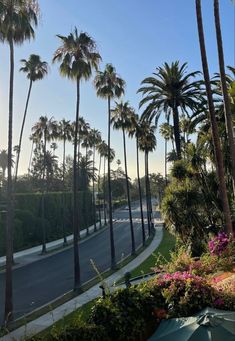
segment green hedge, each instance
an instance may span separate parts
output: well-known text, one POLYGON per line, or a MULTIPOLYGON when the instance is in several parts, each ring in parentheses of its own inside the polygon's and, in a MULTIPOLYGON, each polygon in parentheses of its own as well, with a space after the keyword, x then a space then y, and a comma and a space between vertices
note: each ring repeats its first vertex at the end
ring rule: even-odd
MULTIPOLYGON (((32 194, 25 193, 21 194, 16 194, 15 209, 14 232, 14 251, 18 251, 30 247, 41 244, 42 240, 42 222, 41 213, 42 193, 36 193, 32 194)), ((46 236, 47 242, 58 239, 63 237, 63 220, 66 234, 72 234, 72 193, 51 192, 46 194, 45 195, 45 216, 46 236)), ((92 205, 92 196, 90 192, 78 192, 78 210, 80 225, 80 229, 84 229, 88 226, 92 225, 94 221, 92 205)), ((4 224, 1 216, 0 221, 0 256, 5 254, 5 237, 4 224)))

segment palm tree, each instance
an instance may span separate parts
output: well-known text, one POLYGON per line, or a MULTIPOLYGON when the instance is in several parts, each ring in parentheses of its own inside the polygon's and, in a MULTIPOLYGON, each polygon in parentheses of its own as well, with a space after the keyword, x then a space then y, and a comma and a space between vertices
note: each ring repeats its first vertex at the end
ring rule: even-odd
MULTIPOLYGON (((100 194, 100 182, 101 166, 102 156, 104 159, 104 178, 105 176, 105 158, 107 153, 108 147, 108 146, 104 140, 102 140, 97 147, 98 152, 100 155, 99 165, 98 174, 98 191, 100 194)), ((104 207, 104 224, 107 225, 106 217, 105 202, 105 193, 103 198, 104 202, 103 209, 104 207)), ((100 228, 101 226, 101 216, 100 203, 99 205, 99 212, 100 228)), ((102 183, 105 184, 105 182, 102 183)), ((104 190, 103 193, 105 192, 104 190)))
POLYGON ((9 109, 8 132, 8 168, 7 191, 7 221, 6 244, 6 274, 5 297, 5 321, 6 323, 13 318, 12 284, 12 278, 13 232, 14 209, 13 204, 12 170, 12 137, 13 115, 13 99, 14 95, 13 91, 14 81, 14 44, 22 45, 25 40, 29 40, 34 37, 34 31, 33 27, 37 25, 37 17, 39 8, 36 0, 32 1, 12 0, 6 0, 1 2, 0 11, 0 41, 9 43, 10 53, 10 71, 9 94, 9 109))
POLYGON ((142 194, 140 178, 139 161, 139 141, 140 129, 140 125, 139 116, 133 112, 131 116, 131 127, 130 127, 128 132, 130 137, 131 137, 135 136, 136 140, 136 152, 137 172, 138 189, 139 193, 140 209, 141 214, 142 232, 142 239, 143 247, 145 244, 145 227, 144 220, 143 209, 142 194))
POLYGON ((18 170, 20 155, 21 149, 22 139, 24 128, 27 112, 30 97, 32 88, 33 82, 43 79, 48 72, 48 66, 47 62, 41 60, 39 55, 31 54, 28 60, 22 59, 21 62, 24 65, 19 70, 27 74, 26 75, 26 76, 29 80, 29 86, 24 113, 22 123, 20 134, 18 147, 19 147, 17 155, 15 173, 15 181, 17 181, 18 170))
POLYGON ((0 167, 2 170, 2 177, 3 181, 5 179, 5 175, 8 164, 8 157, 7 150, 1 150, 0 155, 0 167))
POLYGON ((216 33, 217 43, 218 54, 220 73, 221 85, 224 103, 224 114, 227 133, 228 137, 228 141, 230 153, 231 167, 232 171, 233 187, 234 197, 235 195, 235 145, 233 133, 233 128, 232 115, 230 103, 227 86, 226 82, 225 65, 224 61, 223 44, 220 23, 219 0, 214 0, 214 13, 216 33))
POLYGON ((144 151, 145 155, 145 176, 146 198, 147 214, 148 226, 148 231, 150 236, 153 222, 152 221, 152 211, 151 194, 149 176, 149 164, 148 160, 149 152, 152 152, 156 147, 156 143, 155 130, 156 126, 150 125, 150 123, 146 121, 142 121, 141 124, 140 128, 139 141, 139 147, 141 151, 144 151))
POLYGON ((170 64, 164 62, 163 67, 156 68, 156 72, 154 72, 152 77, 145 78, 142 82, 143 86, 138 91, 144 96, 140 102, 140 107, 146 104, 147 105, 143 113, 143 118, 151 121, 154 117, 156 125, 161 112, 163 112, 167 115, 172 115, 173 119, 174 132, 177 155, 179 160, 181 157, 181 145, 179 121, 179 109, 181 109, 182 113, 187 113, 189 109, 194 112, 198 110, 202 95, 201 92, 198 81, 191 81, 191 79, 196 77, 200 72, 196 72, 186 73, 187 67, 187 63, 183 63, 180 67, 179 60, 170 64))
POLYGON ((117 130, 122 130, 123 140, 124 160, 125 168, 126 186, 128 203, 129 213, 130 226, 131 236, 132 250, 132 254, 135 254, 135 240, 133 222, 132 218, 131 203, 130 195, 129 182, 127 166, 126 145, 126 139, 125 132, 129 130, 132 124, 131 118, 133 114, 133 109, 130 107, 128 102, 121 102, 119 103, 115 102, 116 106, 115 107, 112 111, 111 118, 111 123, 113 124, 113 128, 117 130))
MULTIPOLYGON (((43 151, 43 155, 44 161, 42 173, 43 186, 42 191, 41 211, 42 217, 42 254, 46 254, 46 240, 45 219, 45 194, 44 196, 45 188, 45 183, 44 183, 46 172, 46 160, 47 146, 47 142, 51 140, 51 139, 55 139, 58 135, 58 126, 56 121, 55 121, 52 116, 49 120, 47 116, 41 116, 38 122, 36 122, 32 128, 32 135, 36 137, 41 141, 42 141, 43 151)), ((49 181, 48 177, 46 177, 46 190, 48 190, 48 181, 49 181)))
POLYGON ((197 21, 199 40, 202 64, 205 83, 206 91, 208 102, 209 115, 211 124, 213 143, 215 152, 216 162, 216 167, 219 184, 224 217, 225 218, 226 230, 227 233, 232 233, 232 224, 230 210, 228 201, 227 192, 225 181, 223 157, 221 149, 220 141, 214 106, 211 88, 209 72, 205 45, 203 25, 201 9, 201 0, 195 0, 196 9, 197 21))
POLYGON ((53 58, 53 62, 61 62, 60 67, 60 71, 61 75, 70 79, 76 81, 77 100, 76 101, 76 113, 74 137, 74 149, 73 172, 73 220, 74 242, 74 290, 78 290, 81 284, 80 275, 80 268, 78 247, 79 233, 79 218, 77 213, 78 211, 77 184, 77 147, 78 143, 79 121, 80 90, 80 84, 82 79, 87 80, 91 77, 92 71, 95 67, 96 70, 101 59, 101 57, 97 51, 95 41, 86 33, 82 31, 79 35, 76 26, 74 30, 67 36, 58 35, 58 37, 62 42, 62 44, 56 51, 53 58))
POLYGON ((111 268, 116 268, 116 262, 114 240, 113 234, 112 207, 111 189, 110 166, 110 136, 111 114, 111 99, 121 97, 124 92, 125 83, 116 73, 116 71, 112 64, 107 64, 103 72, 99 71, 96 76, 94 82, 95 86, 97 90, 97 96, 104 98, 108 100, 108 181, 109 215, 110 234, 111 254, 111 268))
MULTIPOLYGON (((73 136, 72 126, 69 120, 63 119, 59 122, 58 131, 58 137, 63 143, 63 171, 62 175, 63 187, 63 193, 64 191, 65 193, 65 166, 66 148, 66 144, 67 140, 68 142, 72 141, 72 134, 73 136)), ((64 196, 64 192, 62 198, 63 201, 62 210, 62 226, 64 243, 63 244, 65 247, 67 244, 67 240, 65 230, 64 212, 64 208, 63 210, 65 200, 64 196)))
POLYGON ((92 185, 93 201, 94 227, 95 232, 97 228, 96 223, 96 207, 95 188, 95 156, 97 147, 100 143, 102 141, 101 138, 101 134, 99 130, 93 128, 90 131, 91 147, 93 148, 93 181, 92 185))
POLYGON ((174 128, 168 123, 170 122, 166 122, 160 125, 160 133, 163 137, 165 140, 165 180, 167 185, 167 152, 167 144, 170 139, 172 142, 173 151, 175 150, 174 145, 174 140, 172 128, 174 128))

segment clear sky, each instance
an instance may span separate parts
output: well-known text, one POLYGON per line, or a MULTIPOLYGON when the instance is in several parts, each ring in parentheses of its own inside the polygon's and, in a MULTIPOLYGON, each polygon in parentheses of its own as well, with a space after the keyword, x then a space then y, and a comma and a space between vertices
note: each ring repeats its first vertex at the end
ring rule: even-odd
MULTIPOLYGON (((103 61, 100 67, 102 70, 106 63, 111 63, 115 66, 118 73, 127 83, 125 98, 137 111, 140 97, 136 92, 144 78, 151 75, 155 68, 165 62, 171 62, 177 60, 181 62, 188 62, 188 71, 201 70, 201 64, 198 41, 194 0, 55 0, 39 0, 42 13, 40 23, 36 31, 36 39, 17 48, 15 54, 15 81, 14 120, 13 145, 17 144, 28 86, 28 82, 24 74, 18 72, 20 65, 19 60, 28 58, 31 53, 39 54, 42 59, 50 63, 50 71, 48 76, 43 80, 34 83, 28 113, 28 118, 25 128, 20 165, 20 173, 26 172, 28 165, 31 144, 28 140, 32 126, 41 115, 53 116, 58 120, 65 118, 75 120, 75 84, 59 75, 58 65, 51 65, 53 53, 60 43, 55 34, 68 35, 75 26, 80 30, 88 32, 96 41, 103 61)), ((84 116, 91 126, 101 131, 103 139, 107 139, 107 105, 105 100, 97 98, 92 82, 93 78, 88 82, 82 83, 81 94, 81 107, 80 114, 84 116)), ((9 50, 7 45, 0 45, 1 62, 0 67, 0 149, 7 148, 8 91, 9 77, 9 50)), ((225 60, 226 65, 234 65, 235 19, 235 7, 230 0, 220 0, 222 32, 223 36, 225 60)), ((211 74, 218 71, 218 67, 213 14, 213 0, 202 0, 202 6, 209 65, 211 74)), ((157 148, 150 158, 150 172, 163 172, 164 146, 162 139, 157 132, 157 148)), ((111 143, 116 152, 116 157, 123 160, 121 133, 113 131, 111 143)), ((129 174, 133 179, 136 175, 135 168, 135 145, 130 141, 128 147, 129 174)), ((68 152, 72 155, 72 146, 68 146, 68 152)), ((61 144, 57 153, 62 154, 61 144)))

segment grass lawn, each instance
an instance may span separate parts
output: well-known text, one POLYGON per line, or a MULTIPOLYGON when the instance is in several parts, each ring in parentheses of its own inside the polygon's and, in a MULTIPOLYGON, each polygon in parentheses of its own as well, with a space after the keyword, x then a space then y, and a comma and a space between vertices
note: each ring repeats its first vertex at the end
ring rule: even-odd
POLYGON ((170 252, 175 246, 175 237, 171 234, 165 229, 163 231, 163 238, 160 244, 155 250, 152 255, 151 255, 142 263, 136 268, 135 269, 131 271, 131 278, 136 277, 143 274, 146 274, 153 271, 150 269, 155 266, 156 260, 157 255, 160 253, 166 260, 170 260, 170 252))

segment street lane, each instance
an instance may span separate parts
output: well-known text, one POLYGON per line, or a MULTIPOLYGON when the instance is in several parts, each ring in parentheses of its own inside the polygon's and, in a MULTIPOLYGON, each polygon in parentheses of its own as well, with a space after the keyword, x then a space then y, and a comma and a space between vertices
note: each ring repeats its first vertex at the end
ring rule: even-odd
MULTIPOLYGON (((73 247, 60 252, 20 268, 14 269, 13 274, 14 315, 17 318, 41 306, 71 290, 73 287, 73 247)), ((109 268, 110 264, 110 254, 109 231, 107 228, 99 234, 87 240, 80 244, 81 281, 83 283, 96 276, 96 274, 90 262, 92 258, 96 265, 101 272, 109 268)), ((114 234, 116 250, 116 259, 119 261, 130 253, 131 248, 130 227, 128 219, 128 210, 119 210, 114 213, 114 217, 122 220, 114 223, 114 234)), ((141 224, 139 220, 140 214, 137 207, 133 206, 134 212, 134 225, 136 246, 141 245, 142 241, 141 224)), ((0 273, 0 319, 2 322, 4 309, 4 281, 5 273, 0 273)))

